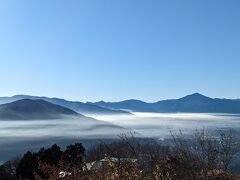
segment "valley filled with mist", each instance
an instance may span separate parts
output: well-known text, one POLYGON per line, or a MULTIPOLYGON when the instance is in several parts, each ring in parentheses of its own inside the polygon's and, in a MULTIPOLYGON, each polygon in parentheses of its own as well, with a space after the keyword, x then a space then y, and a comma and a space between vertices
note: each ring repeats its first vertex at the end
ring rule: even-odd
POLYGON ((38 149, 43 146, 49 146, 55 143, 58 143, 64 145, 70 142, 80 141, 87 144, 87 146, 103 140, 108 141, 118 139, 120 134, 132 134, 136 137, 145 138, 153 138, 163 142, 166 140, 171 138, 171 133, 176 133, 181 130, 184 134, 191 136, 194 132, 194 131, 204 129, 210 131, 227 130, 232 129, 236 132, 240 132, 240 115, 222 114, 192 113, 152 113, 134 112, 129 115, 107 115, 87 114, 88 117, 79 117, 50 120, 46 119, 42 120, 0 120, 0 154, 2 155, 0 161, 5 161, 16 156, 20 155, 27 150, 31 149, 33 150, 38 149))

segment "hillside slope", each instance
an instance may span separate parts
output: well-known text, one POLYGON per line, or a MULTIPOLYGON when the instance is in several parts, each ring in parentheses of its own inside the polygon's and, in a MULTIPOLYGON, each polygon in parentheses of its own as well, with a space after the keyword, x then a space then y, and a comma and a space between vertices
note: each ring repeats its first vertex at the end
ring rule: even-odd
POLYGON ((48 119, 59 119, 63 118, 67 116, 79 117, 81 115, 67 108, 57 105, 41 100, 36 100, 24 99, 22 100, 17 101, 10 103, 0 105, 0 119, 9 120, 19 120, 48 119))

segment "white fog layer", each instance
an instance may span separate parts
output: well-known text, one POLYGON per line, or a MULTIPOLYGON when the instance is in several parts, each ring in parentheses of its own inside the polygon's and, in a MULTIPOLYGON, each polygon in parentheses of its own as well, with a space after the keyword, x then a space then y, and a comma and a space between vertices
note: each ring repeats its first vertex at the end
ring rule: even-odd
POLYGON ((93 140, 118 138, 118 135, 123 133, 126 134, 131 132, 135 132, 135 136, 146 137, 154 137, 163 140, 170 136, 170 131, 176 131, 181 130, 185 133, 190 133, 198 129, 206 129, 215 130, 232 128, 238 132, 240 132, 240 115, 220 114, 200 114, 178 113, 134 113, 134 115, 119 115, 109 116, 84 114, 92 118, 83 117, 71 119, 51 120, 30 120, 24 121, 20 120, 16 121, 0 121, 0 153, 4 156, 0 157, 0 161, 8 160, 8 159, 20 154, 30 149, 38 149, 44 146, 49 146, 55 143, 64 144, 78 141, 82 142, 85 140, 93 140))
POLYGON ((186 133, 190 133, 194 130, 199 129, 204 129, 215 130, 232 128, 233 129, 240 129, 240 115, 224 114, 217 114, 195 113, 149 113, 135 112, 133 116, 106 116, 92 115, 91 117, 104 121, 113 123, 113 124, 121 126, 130 129, 139 133, 143 136, 148 137, 162 137, 169 136, 171 131, 177 131, 181 130, 186 133))
POLYGON ((49 136, 84 137, 92 137, 100 135, 109 137, 109 135, 116 136, 122 133, 132 132, 136 132, 143 137, 162 137, 170 134, 170 131, 181 130, 185 132, 189 132, 196 129, 216 129, 231 128, 236 129, 240 128, 240 116, 236 115, 216 114, 205 114, 183 113, 134 113, 134 115, 105 115, 107 116, 99 115, 87 115, 90 117, 97 119, 98 121, 88 118, 69 119, 53 120, 15 121, 0 121, 0 137, 34 137, 49 136))

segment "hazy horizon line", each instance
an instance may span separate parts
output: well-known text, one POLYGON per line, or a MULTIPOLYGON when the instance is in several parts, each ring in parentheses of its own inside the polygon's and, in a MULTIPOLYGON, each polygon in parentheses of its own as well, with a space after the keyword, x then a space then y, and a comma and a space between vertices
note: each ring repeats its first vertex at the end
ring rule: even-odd
POLYGON ((53 98, 59 99, 63 99, 69 101, 74 101, 86 103, 91 102, 95 103, 96 102, 100 102, 102 101, 107 103, 116 102, 121 102, 130 100, 134 100, 141 101, 147 103, 153 103, 166 100, 174 100, 182 98, 188 96, 192 95, 197 94, 214 99, 224 99, 239 100, 239 98, 220 97, 213 97, 206 95, 202 93, 194 92, 196 93, 192 93, 180 96, 181 97, 169 98, 164 98, 153 101, 151 101, 135 98, 130 98, 115 100, 106 100, 102 99, 93 101, 88 101, 90 100, 84 101, 77 98, 76 99, 64 97, 47 95, 36 95, 21 93, 17 94, 0 96, 0 98, 9 98, 17 96, 29 96, 43 98, 48 98, 55 99, 53 98))

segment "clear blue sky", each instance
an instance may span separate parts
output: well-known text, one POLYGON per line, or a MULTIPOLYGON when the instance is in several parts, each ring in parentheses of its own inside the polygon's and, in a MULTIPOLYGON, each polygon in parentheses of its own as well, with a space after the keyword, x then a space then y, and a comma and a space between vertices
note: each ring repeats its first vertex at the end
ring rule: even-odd
POLYGON ((145 0, 20 0, 1 0, 0 5, 0 96, 5 96, 17 94, 45 95, 85 101, 96 101, 100 100, 113 101, 135 98, 147 101, 156 101, 162 99, 180 97, 190 93, 199 92, 212 97, 240 98, 240 0, 234 0, 145 0))

